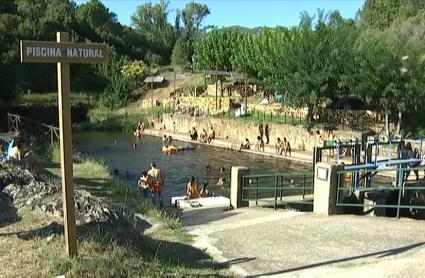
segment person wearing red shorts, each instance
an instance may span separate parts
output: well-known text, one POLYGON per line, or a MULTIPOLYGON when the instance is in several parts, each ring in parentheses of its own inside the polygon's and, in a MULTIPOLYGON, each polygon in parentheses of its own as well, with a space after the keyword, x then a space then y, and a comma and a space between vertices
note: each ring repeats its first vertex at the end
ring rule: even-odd
POLYGON ((163 208, 163 201, 162 197, 163 185, 163 178, 161 175, 160 169, 156 167, 156 165, 153 161, 151 164, 151 168, 148 172, 148 177, 149 175, 151 183, 150 185, 150 189, 151 191, 153 204, 155 204, 155 198, 157 194, 159 202, 161 208, 163 208))

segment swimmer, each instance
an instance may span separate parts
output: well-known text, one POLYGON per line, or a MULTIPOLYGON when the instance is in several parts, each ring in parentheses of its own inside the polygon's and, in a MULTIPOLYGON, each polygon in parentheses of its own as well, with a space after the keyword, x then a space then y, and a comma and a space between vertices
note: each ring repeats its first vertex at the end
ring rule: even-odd
POLYGON ((226 181, 224 177, 220 177, 220 178, 217 183, 218 186, 222 186, 226 185, 226 181))
POLYGON ((117 178, 119 177, 119 170, 118 169, 114 169, 112 173, 113 176, 117 178))
POLYGON ((130 171, 126 170, 125 175, 126 173, 126 178, 129 179, 131 178, 130 171))
POLYGON ((117 139, 114 139, 114 144, 117 145, 118 143, 117 139))
POLYGON ((210 172, 211 168, 209 164, 207 164, 206 167, 206 172, 210 172))
POLYGON ((136 149, 137 148, 137 144, 135 142, 133 145, 133 149, 136 149))
POLYGON ((220 167, 219 170, 220 174, 221 173, 225 172, 225 168, 224 167, 220 167))

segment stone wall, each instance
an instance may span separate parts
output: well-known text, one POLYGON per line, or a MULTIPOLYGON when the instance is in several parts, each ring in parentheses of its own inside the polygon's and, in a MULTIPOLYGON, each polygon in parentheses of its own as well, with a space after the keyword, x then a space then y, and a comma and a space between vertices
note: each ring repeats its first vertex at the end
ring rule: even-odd
MULTIPOLYGON (((255 143, 258 132, 258 125, 250 123, 246 123, 234 120, 204 117, 194 117, 186 115, 176 114, 163 114, 163 125, 167 131, 173 132, 175 127, 175 132, 180 133, 188 132, 193 126, 200 132, 204 128, 214 127, 218 138, 228 138, 233 141, 241 143, 245 138, 249 138, 251 143, 255 143)), ((316 133, 316 128, 311 132, 304 128, 296 126, 283 124, 269 124, 270 144, 275 144, 277 136, 281 138, 286 137, 289 141, 293 150, 311 150, 319 144, 319 137, 316 133)), ((338 139, 348 139, 361 137, 360 132, 342 131, 336 131, 335 134, 338 139)), ((324 134, 324 131, 319 131, 324 134)))

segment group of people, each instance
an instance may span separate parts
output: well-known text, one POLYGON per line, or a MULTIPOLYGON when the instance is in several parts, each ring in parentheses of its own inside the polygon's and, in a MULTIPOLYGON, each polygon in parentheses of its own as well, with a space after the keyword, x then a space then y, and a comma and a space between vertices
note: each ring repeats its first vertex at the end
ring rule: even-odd
POLYGON ((171 144, 173 140, 173 139, 170 134, 168 137, 165 133, 162 138, 163 145, 164 144, 171 144))
MULTIPOLYGON (((270 141, 269 134, 269 127, 267 123, 264 127, 261 123, 259 126, 259 134, 256 138, 256 143, 255 141, 254 147, 256 151, 265 151, 265 145, 270 143, 268 142, 270 141), (265 143, 263 139, 264 135, 266 137, 266 141, 265 143)), ((276 154, 281 155, 291 155, 291 146, 289 142, 285 137, 282 141, 280 137, 278 137, 275 146, 276 154)), ((240 148, 240 150, 248 150, 252 148, 251 143, 248 138, 244 138, 246 139, 241 143, 240 148)))
POLYGON ((187 182, 186 191, 186 195, 187 199, 194 199, 203 197, 207 197, 211 196, 211 193, 208 188, 208 182, 204 182, 202 187, 203 188, 199 189, 199 182, 197 177, 191 176, 188 183, 187 182))
POLYGON ((191 127, 193 128, 189 131, 190 139, 193 141, 197 141, 199 137, 200 142, 205 143, 211 143, 216 137, 215 131, 213 127, 211 125, 209 133, 205 128, 204 128, 200 134, 199 136, 198 133, 198 132, 195 127, 191 127))
POLYGON ((279 136, 277 139, 277 141, 275 146, 276 154, 282 155, 283 153, 286 157, 287 155, 291 156, 291 147, 289 141, 284 137, 282 141, 279 136))
POLYGON ((133 134, 134 136, 134 137, 138 138, 142 137, 143 133, 145 129, 145 125, 144 122, 139 121, 133 134))
POLYGON ((156 201, 156 197, 158 197, 160 207, 163 208, 163 200, 162 195, 164 184, 164 180, 160 170, 153 161, 151 164, 151 169, 148 171, 142 171, 141 176, 139 177, 137 185, 142 190, 145 197, 148 197, 149 193, 151 194, 152 201, 155 206, 156 201))

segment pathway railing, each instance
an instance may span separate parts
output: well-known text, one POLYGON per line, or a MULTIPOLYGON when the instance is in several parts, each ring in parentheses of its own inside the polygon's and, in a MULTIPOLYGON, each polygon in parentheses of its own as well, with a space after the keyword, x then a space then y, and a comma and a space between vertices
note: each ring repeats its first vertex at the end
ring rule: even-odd
POLYGON ((58 141, 60 136, 59 133, 59 128, 55 126, 46 124, 17 114, 8 113, 8 128, 9 132, 23 132, 26 134, 31 135, 39 139, 49 140, 51 144, 53 144, 58 141))
POLYGON ((278 203, 287 204, 291 203, 294 204, 306 204, 311 205, 313 204, 312 195, 314 191, 314 172, 298 172, 294 173, 259 174, 247 175, 242 176, 242 201, 254 201, 257 206, 259 200, 266 201, 273 201, 275 210, 278 204, 278 203))
POLYGON ((364 209, 375 210, 375 214, 386 216, 394 216, 398 218, 402 215, 408 216, 424 218, 425 212, 425 195, 425 179, 406 180, 408 176, 414 177, 425 171, 425 167, 420 167, 402 168, 398 168, 362 170, 358 169, 342 170, 337 172, 338 178, 337 196, 336 203, 337 207, 341 207, 343 211, 352 213, 363 214, 369 211, 364 209), (360 179, 360 183, 352 183, 350 176, 359 175, 360 179), (382 175, 389 175, 390 173, 391 177, 383 178, 382 175))

